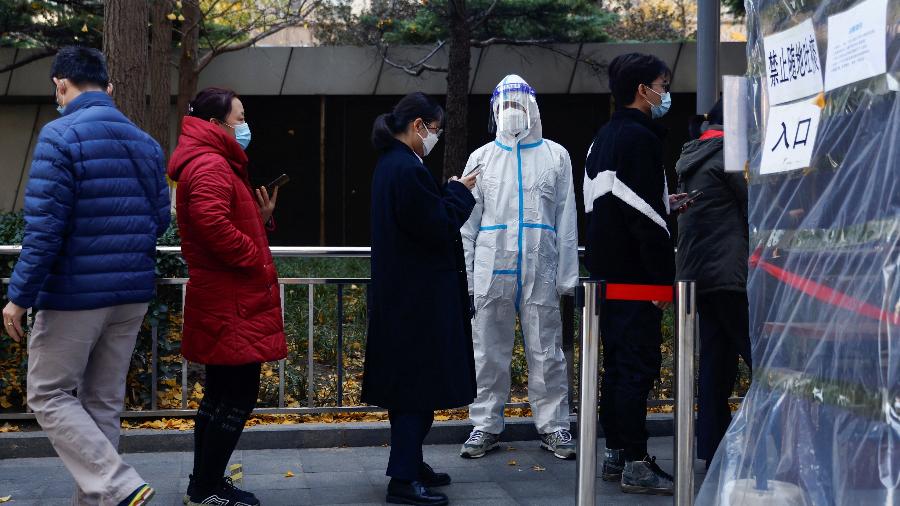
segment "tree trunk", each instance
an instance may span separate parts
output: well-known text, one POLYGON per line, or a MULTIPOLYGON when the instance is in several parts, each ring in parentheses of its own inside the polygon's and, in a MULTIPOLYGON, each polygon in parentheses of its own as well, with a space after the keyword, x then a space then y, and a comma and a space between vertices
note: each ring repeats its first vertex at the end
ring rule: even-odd
POLYGON ((444 178, 461 175, 468 158, 467 127, 468 100, 470 67, 470 28, 466 19, 467 10, 465 6, 465 0, 449 0, 450 28, 449 55, 447 83, 445 130, 444 178))
POLYGON ((181 54, 179 62, 179 83, 177 103, 177 114, 179 118, 178 132, 179 136, 181 132, 181 123, 180 118, 188 113, 188 106, 196 91, 199 78, 198 64, 199 34, 199 23, 202 15, 199 4, 199 0, 182 0, 182 14, 184 18, 182 25, 184 31, 181 44, 181 54))
POLYGON ((170 0, 151 0, 150 16, 151 22, 151 37, 149 63, 149 81, 150 85, 147 124, 148 133, 158 141, 167 157, 169 153, 169 110, 171 99, 170 64, 172 37, 172 24, 167 16, 173 11, 173 6, 170 0))
POLYGON ((108 64, 110 80, 113 85, 113 96, 120 111, 141 128, 145 128, 148 40, 148 6, 146 0, 106 0, 104 7, 104 27, 103 48, 108 64))

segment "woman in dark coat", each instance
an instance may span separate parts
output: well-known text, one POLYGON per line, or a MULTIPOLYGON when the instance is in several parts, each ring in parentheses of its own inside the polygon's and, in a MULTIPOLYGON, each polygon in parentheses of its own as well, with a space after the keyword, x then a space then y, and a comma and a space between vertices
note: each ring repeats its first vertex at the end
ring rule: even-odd
POLYGON ((471 191, 477 174, 459 180, 453 178, 441 187, 421 161, 438 141, 443 115, 441 107, 424 94, 414 93, 403 98, 391 113, 382 115, 374 122, 372 143, 381 153, 373 178, 372 197, 372 282, 369 293, 369 326, 362 396, 364 402, 388 409, 391 423, 392 445, 387 474, 392 478, 388 488, 387 502, 401 504, 447 504, 447 497, 428 488, 450 484, 450 476, 433 471, 422 459, 422 443, 432 424, 434 410, 460 407, 470 404, 476 395, 474 359, 464 260, 459 229, 467 220, 475 204, 471 191))
POLYGON ((733 389, 737 374, 738 356, 742 357, 747 365, 751 366, 748 307, 746 285, 748 261, 747 185, 743 173, 725 173, 723 157, 722 105, 720 100, 708 114, 694 118, 691 130, 693 140, 686 144, 676 165, 680 192, 702 191, 703 195, 678 217, 678 245, 676 259, 678 279, 691 279, 697 281, 700 343, 698 438, 698 457, 706 460, 708 467, 731 421, 731 411, 728 401, 733 389))

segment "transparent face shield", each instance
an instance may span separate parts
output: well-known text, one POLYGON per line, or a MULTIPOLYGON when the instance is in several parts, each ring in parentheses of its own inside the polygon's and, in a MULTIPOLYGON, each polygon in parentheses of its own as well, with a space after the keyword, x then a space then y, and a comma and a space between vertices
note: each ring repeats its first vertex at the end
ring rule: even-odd
POLYGON ((537 116, 536 94, 533 88, 523 82, 502 84, 495 89, 491 101, 492 113, 489 127, 491 132, 509 134, 517 137, 529 129, 533 119, 537 116))

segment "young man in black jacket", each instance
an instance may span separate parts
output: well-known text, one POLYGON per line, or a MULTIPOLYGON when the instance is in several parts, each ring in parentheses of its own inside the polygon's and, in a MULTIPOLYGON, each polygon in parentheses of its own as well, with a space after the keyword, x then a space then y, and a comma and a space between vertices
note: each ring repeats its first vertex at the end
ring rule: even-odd
MULTIPOLYGON (((597 132, 587 158, 584 191, 587 218, 586 265, 593 279, 619 283, 672 285, 674 278, 673 245, 667 223, 670 202, 663 167, 664 128, 653 121, 666 113, 671 102, 669 88, 671 73, 665 63, 651 55, 632 53, 616 57, 609 66, 610 86, 617 108, 610 121, 597 132)), ((646 411, 648 395, 655 379, 660 376, 662 303, 622 301, 609 301, 604 306, 601 318, 604 370, 601 386, 600 414, 607 445, 602 477, 608 481, 621 481, 622 491, 631 493, 672 494, 673 478, 660 469, 647 451, 646 411)))

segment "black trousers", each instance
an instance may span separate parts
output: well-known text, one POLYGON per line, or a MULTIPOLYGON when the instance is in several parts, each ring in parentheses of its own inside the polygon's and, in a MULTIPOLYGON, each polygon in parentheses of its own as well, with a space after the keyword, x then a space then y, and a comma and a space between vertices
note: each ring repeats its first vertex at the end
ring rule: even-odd
POLYGON ((659 377, 661 364, 661 325, 662 311, 649 302, 617 301, 607 301, 603 306, 600 323, 604 370, 601 383, 600 420, 606 439, 606 446, 611 449, 624 449, 626 461, 640 460, 647 455, 647 434, 646 427, 647 399, 654 381, 659 377))
POLYGON ((752 367, 747 294, 740 292, 718 291, 698 295, 699 330, 700 340, 699 407, 697 430, 697 457, 711 461, 731 421, 732 417, 728 400, 732 394, 738 371, 738 357, 742 358, 748 366, 752 367))
POLYGON ((207 365, 204 387, 204 396, 200 404, 195 421, 195 445, 193 474, 196 485, 202 493, 214 492, 221 482, 228 462, 237 444, 245 424, 256 404, 260 382, 261 363, 233 366, 207 365))
POLYGON ((396 479, 410 481, 418 480, 423 462, 422 444, 432 425, 434 417, 433 411, 413 411, 389 410, 389 417, 391 425, 391 445, 389 461, 386 475, 396 479))

